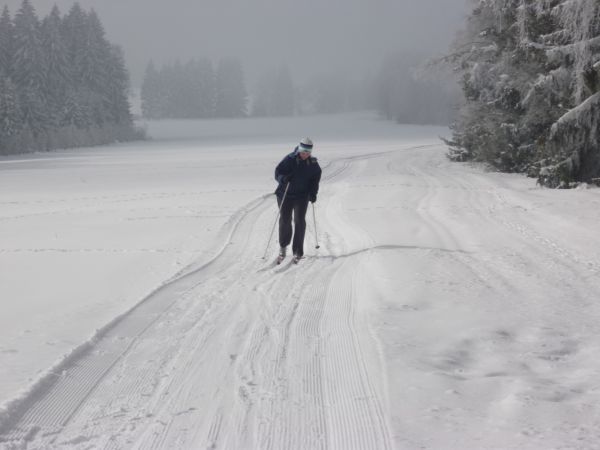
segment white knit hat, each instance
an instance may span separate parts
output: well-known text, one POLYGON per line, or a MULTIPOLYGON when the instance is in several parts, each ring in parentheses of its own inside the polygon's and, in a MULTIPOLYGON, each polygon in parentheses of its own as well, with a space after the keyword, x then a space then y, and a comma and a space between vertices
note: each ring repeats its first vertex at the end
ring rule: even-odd
POLYGON ((298 152, 312 152, 313 147, 313 143, 311 139, 309 138, 305 138, 300 141, 298 148, 298 152))

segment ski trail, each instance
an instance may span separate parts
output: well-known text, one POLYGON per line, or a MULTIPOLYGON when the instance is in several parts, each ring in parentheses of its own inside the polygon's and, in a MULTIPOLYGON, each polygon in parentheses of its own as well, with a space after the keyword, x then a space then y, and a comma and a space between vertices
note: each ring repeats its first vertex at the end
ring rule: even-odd
MULTIPOLYGON (((331 448, 342 442, 345 448, 391 448, 371 379, 379 371, 369 372, 361 361, 361 340, 371 337, 358 333, 353 320, 338 322, 338 314, 353 316, 354 290, 340 292, 332 282, 350 284, 343 262, 308 257, 298 265, 255 270, 262 243, 252 237, 264 235, 269 226, 274 200, 267 196, 242 209, 221 232, 222 247, 213 259, 188 267, 103 331, 82 353, 60 366, 60 372, 45 380, 42 387, 25 400, 0 430, 0 447, 33 449, 54 448, 264 448, 331 448), (335 383, 335 377, 352 376, 349 383, 335 383), (334 357, 332 364, 323 361, 334 357)), ((325 177, 331 184, 340 183, 361 167, 359 158, 334 161, 325 177)), ((331 243, 323 240, 323 251, 332 250, 331 243)))
POLYGON ((329 406, 329 417, 332 424, 332 434, 330 438, 331 448, 364 449, 386 449, 391 447, 387 425, 383 415, 380 400, 372 386, 369 371, 365 364, 362 347, 362 343, 369 339, 368 334, 358 328, 356 309, 356 292, 354 285, 356 274, 356 261, 344 261, 334 275, 328 290, 323 322, 327 325, 327 329, 321 332, 328 337, 326 342, 325 375, 324 379, 328 380, 326 392, 326 401, 329 406))
MULTIPOLYGON (((228 269, 230 262, 239 259, 238 255, 243 246, 231 242, 239 239, 242 243, 247 242, 251 233, 251 229, 256 219, 268 206, 266 200, 260 200, 246 210, 234 227, 230 242, 215 259, 195 270, 163 286, 121 319, 98 340, 89 351, 68 366, 62 368, 62 372, 54 375, 54 379, 45 381, 48 386, 45 391, 35 393, 35 397, 26 399, 21 407, 23 414, 13 414, 10 424, 4 424, 0 442, 27 442, 41 436, 42 442, 56 442, 51 438, 46 438, 59 432, 86 403, 88 398, 112 370, 119 369, 118 364, 124 361, 142 336, 164 327, 170 316, 177 314, 172 309, 178 307, 178 303, 188 301, 195 288, 202 283, 210 283, 211 277, 217 277, 228 269)), ((142 392, 146 379, 151 379, 150 383, 160 384, 151 371, 147 371, 140 377, 124 378, 135 382, 136 386, 126 386, 125 392, 142 392)), ((210 334, 211 328, 206 326, 206 335, 210 334)), ((178 345, 178 341, 167 342, 178 345)), ((198 325, 194 321, 190 326, 198 325)), ((168 364, 165 359, 161 364, 168 364)))

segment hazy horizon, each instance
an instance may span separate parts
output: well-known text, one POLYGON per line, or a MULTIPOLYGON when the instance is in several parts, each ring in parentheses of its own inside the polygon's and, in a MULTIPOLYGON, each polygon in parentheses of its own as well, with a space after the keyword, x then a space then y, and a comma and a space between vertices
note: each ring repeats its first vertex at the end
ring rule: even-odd
MULTIPOLYGON (((215 60, 221 57, 235 57, 240 59, 250 82, 262 73, 286 63, 291 69, 294 79, 302 81, 318 74, 331 73, 342 73, 359 76, 377 71, 385 55, 400 52, 433 55, 445 52, 456 31, 460 28, 466 13, 466 0, 331 0, 324 2, 317 0, 292 1, 288 0, 256 0, 249 2, 238 0, 178 0, 168 3, 157 0, 108 0, 101 2, 90 0, 79 0, 80 5, 87 10, 93 8, 98 14, 105 28, 109 40, 123 48, 133 87, 139 87, 148 61, 152 59, 158 65, 195 58, 208 57, 215 60)), ((46 15, 55 3, 64 15, 75 2, 71 0, 30 0, 40 18, 46 15)), ((8 6, 13 17, 19 8, 22 0, 9 0, 2 3, 8 6)))

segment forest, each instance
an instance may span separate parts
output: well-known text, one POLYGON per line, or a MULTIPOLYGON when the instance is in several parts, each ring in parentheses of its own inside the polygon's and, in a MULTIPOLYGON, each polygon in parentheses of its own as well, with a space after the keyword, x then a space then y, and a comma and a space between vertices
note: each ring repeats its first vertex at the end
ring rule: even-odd
POLYGON ((0 154, 7 154, 103 144, 142 138, 144 133, 134 127, 128 98, 129 88, 129 77, 121 49, 107 40, 101 21, 93 10, 86 12, 76 3, 64 17, 56 6, 40 21, 30 0, 23 0, 21 7, 12 19, 8 7, 4 7, 0 21, 0 154))
POLYGON ((459 75, 464 99, 454 123, 449 155, 450 159, 481 161, 500 171, 523 173, 536 178, 540 185, 557 188, 573 187, 583 183, 600 183, 600 148, 598 132, 600 119, 600 2, 593 0, 476 0, 465 28, 457 39, 452 52, 446 59, 459 75))

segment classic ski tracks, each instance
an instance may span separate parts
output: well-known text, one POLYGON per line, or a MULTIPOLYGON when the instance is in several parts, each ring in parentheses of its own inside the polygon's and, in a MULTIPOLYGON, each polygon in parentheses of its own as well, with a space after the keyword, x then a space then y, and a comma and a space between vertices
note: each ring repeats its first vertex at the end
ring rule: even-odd
POLYGON ((269 197, 265 196, 252 202, 237 212, 225 227, 221 234, 228 236, 223 247, 213 259, 197 267, 191 267, 153 292, 127 313, 112 322, 99 332, 93 342, 84 344, 81 348, 77 349, 48 375, 38 383, 28 396, 10 407, 11 412, 7 419, 0 423, 0 445, 4 442, 26 442, 34 438, 39 432, 50 437, 68 422, 103 378, 127 353, 139 337, 157 322, 188 292, 207 278, 226 269, 226 263, 230 257, 232 240, 243 233, 239 232, 242 224, 250 218, 254 224, 259 214, 267 207, 269 197))
MULTIPOLYGON (((164 448, 179 442, 226 443, 232 448, 252 442, 264 448, 336 448, 342 441, 344 448, 391 448, 389 433, 361 354, 360 341, 353 324, 352 290, 339 292, 330 280, 352 275, 341 272, 345 261, 307 258, 296 270, 283 271, 273 283, 273 271, 266 271, 256 278, 254 256, 263 243, 251 244, 252 229, 272 219, 264 217, 271 201, 271 196, 263 196, 240 209, 224 227, 220 236, 221 248, 211 260, 192 265, 149 295, 136 306, 101 330, 93 341, 83 345, 61 363, 22 399, 10 405, 10 413, 0 423, 0 448, 48 448, 92 445, 96 448, 164 448), (237 339, 235 326, 224 327, 229 316, 241 322, 248 318, 238 311, 241 306, 232 298, 239 298, 243 289, 255 290, 253 301, 271 302, 273 316, 265 312, 245 332, 246 345, 237 347, 239 354, 231 354, 207 366, 201 355, 222 344, 221 339, 237 339), (208 370, 215 380, 225 380, 237 387, 230 394, 222 391, 223 385, 213 386, 222 404, 235 404, 236 417, 225 419, 221 407, 215 407, 212 418, 200 427, 184 426, 197 417, 201 396, 193 391, 199 371, 208 370), (222 436, 221 428, 232 426, 237 437, 222 436), (231 268, 244 275, 232 285, 231 268), (187 399, 196 399, 197 406, 183 407, 187 399), (169 331, 174 323, 180 335, 173 337, 169 331), (131 403, 129 410, 119 402, 124 398, 131 403), (181 410, 164 419, 165 411, 181 410), (298 297, 289 296, 290 283, 298 297), (345 381, 327 385, 338 377, 345 381), (109 402, 102 407, 99 398, 109 402)), ((346 172, 354 160, 381 156, 367 155, 334 161, 327 166, 324 179, 332 182, 346 172)))

